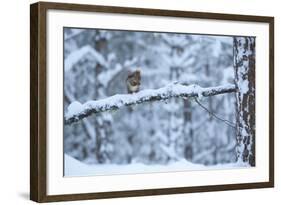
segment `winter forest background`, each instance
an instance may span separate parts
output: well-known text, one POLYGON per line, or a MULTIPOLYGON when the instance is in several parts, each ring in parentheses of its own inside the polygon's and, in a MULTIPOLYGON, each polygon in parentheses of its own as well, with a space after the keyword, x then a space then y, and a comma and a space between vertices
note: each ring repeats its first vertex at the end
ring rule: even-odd
MULTIPOLYGON (((130 173, 141 173, 146 170, 151 171, 165 171, 174 166, 176 170, 195 170, 204 167, 216 167, 223 168, 224 163, 228 168, 237 166, 236 142, 236 128, 218 119, 202 108, 194 99, 172 98, 164 101, 147 102, 143 104, 132 106, 132 109, 124 107, 115 111, 109 111, 92 115, 76 123, 64 126, 65 176, 72 175, 82 175, 130 173), (153 169, 148 167, 158 167, 153 169)), ((229 84, 234 84, 233 51, 233 37, 227 36, 196 35, 168 33, 141 32, 91 29, 64 28, 64 110, 66 114, 69 104, 77 101, 82 104, 90 100, 97 100, 118 94, 127 94, 126 81, 128 71, 141 70, 141 86, 140 90, 161 88, 171 83, 177 82, 185 85, 196 84, 202 87, 210 87, 229 84)), ((200 103, 210 111, 228 122, 235 124, 235 92, 200 99, 200 103)))

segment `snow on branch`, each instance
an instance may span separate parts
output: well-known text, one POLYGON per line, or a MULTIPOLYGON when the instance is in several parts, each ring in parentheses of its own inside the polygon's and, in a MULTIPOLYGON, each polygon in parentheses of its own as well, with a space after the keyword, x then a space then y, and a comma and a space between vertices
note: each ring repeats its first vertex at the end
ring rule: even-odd
POLYGON ((121 107, 128 106, 145 103, 146 102, 159 101, 163 101, 175 97, 189 98, 196 97, 207 97, 227 93, 237 92, 235 85, 226 85, 214 87, 203 88, 197 85, 184 85, 176 83, 173 83, 158 89, 149 89, 143 90, 137 93, 131 94, 118 94, 104 99, 93 101, 89 101, 83 104, 76 101, 71 103, 68 107, 66 115, 64 120, 65 124, 71 124, 89 116, 95 113, 99 113, 107 111, 120 109, 121 107))

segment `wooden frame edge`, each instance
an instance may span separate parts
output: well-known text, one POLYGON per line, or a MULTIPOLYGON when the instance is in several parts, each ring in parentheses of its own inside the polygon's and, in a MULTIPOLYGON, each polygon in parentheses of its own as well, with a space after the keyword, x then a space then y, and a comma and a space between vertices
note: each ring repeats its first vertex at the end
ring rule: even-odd
POLYGON ((37 38, 38 30, 38 4, 34 4, 30 6, 30 199, 36 201, 40 200, 38 195, 40 190, 39 189, 38 181, 37 177, 39 176, 38 161, 37 157, 38 155, 38 124, 37 126, 38 118, 37 112, 38 108, 38 93, 36 88, 38 83, 38 45, 39 39, 37 38))
POLYGON ((48 202, 77 200, 100 199, 106 198, 129 197, 176 194, 199 192, 222 191, 243 189, 266 188, 274 187, 274 17, 264 16, 255 16, 231 14, 212 13, 153 9, 124 7, 101 6, 81 4, 73 4, 49 2, 38 2, 30 5, 30 199, 37 202, 48 202), (269 116, 270 121, 269 124, 270 127, 269 134, 270 139, 269 146, 270 151, 269 156, 269 182, 263 182, 205 186, 189 187, 182 187, 157 189, 137 190, 110 192, 73 194, 61 195, 47 195, 46 186, 47 186, 46 143, 46 137, 47 133, 46 124, 46 103, 47 95, 46 89, 47 84, 46 73, 46 12, 48 9, 69 10, 74 10, 92 12, 90 11, 113 13, 165 16, 197 18, 206 19, 229 20, 241 21, 262 22, 269 24, 269 47, 270 51, 269 62, 270 82, 269 91, 270 95, 269 116))
POLYGON ((46 9, 39 2, 34 4, 30 5, 30 199, 37 202, 43 202, 46 198, 46 130, 46 85, 46 15, 46 9))
POLYGON ((273 188, 273 184, 270 182, 258 182, 260 183, 255 183, 233 184, 220 185, 204 186, 189 187, 169 188, 157 189, 137 190, 123 191, 111 192, 89 193, 76 194, 56 195, 49 195, 44 198, 41 202, 53 202, 66 201, 89 200, 93 200, 110 198, 114 198, 137 197, 147 196, 166 195, 181 194, 201 192, 226 191, 248 189, 273 188))
POLYGON ((269 153, 269 180, 272 185, 273 188, 274 186, 274 179, 275 167, 274 162, 275 164, 274 151, 275 150, 274 143, 274 93, 274 40, 275 42, 274 35, 274 17, 270 17, 272 18, 269 18, 269 65, 269 153))

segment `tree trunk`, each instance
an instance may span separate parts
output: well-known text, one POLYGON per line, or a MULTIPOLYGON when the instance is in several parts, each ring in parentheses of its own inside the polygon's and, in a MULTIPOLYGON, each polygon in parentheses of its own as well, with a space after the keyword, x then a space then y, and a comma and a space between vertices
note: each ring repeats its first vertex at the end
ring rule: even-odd
MULTIPOLYGON (((105 147, 106 147, 109 136, 111 124, 111 122, 105 118, 103 114, 94 117, 94 121, 96 136, 96 143, 95 152, 97 161, 102 164, 106 162, 108 159, 109 155, 105 147)), ((94 78, 96 83, 95 88, 95 95, 96 99, 103 98, 105 95, 105 88, 98 78, 104 69, 103 66, 98 63, 95 68, 95 78, 94 78)), ((98 31, 97 36, 99 36, 98 40, 95 40, 95 49, 104 56, 107 52, 107 41, 98 31)))
POLYGON ((237 105, 236 108, 236 114, 237 150, 237 157, 238 161, 243 162, 248 162, 251 166, 255 166, 255 37, 234 37, 234 61, 235 77, 235 81, 238 91, 236 94, 237 105))
POLYGON ((183 112, 184 118, 184 123, 185 127, 183 130, 183 135, 185 139, 184 155, 185 159, 186 159, 192 162, 193 160, 193 153, 194 155, 193 144, 194 132, 192 126, 192 110, 191 106, 192 106, 191 102, 188 100, 184 100, 183 112))

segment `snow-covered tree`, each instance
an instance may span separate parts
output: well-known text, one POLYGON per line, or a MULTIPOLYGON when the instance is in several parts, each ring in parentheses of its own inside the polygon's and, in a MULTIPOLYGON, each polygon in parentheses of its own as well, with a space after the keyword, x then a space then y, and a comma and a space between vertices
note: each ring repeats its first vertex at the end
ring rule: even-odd
POLYGON ((236 115, 237 119, 236 120, 237 144, 237 156, 239 161, 248 162, 251 166, 255 166, 255 37, 234 37, 234 57, 235 79, 236 84, 238 88, 238 91, 236 95, 237 106, 236 115))

